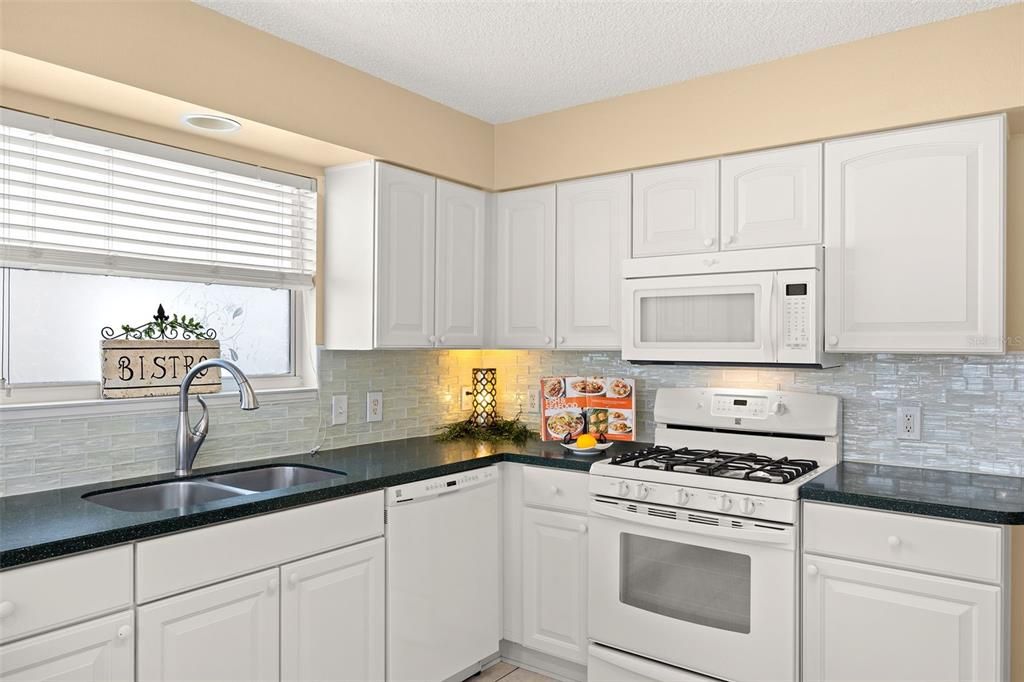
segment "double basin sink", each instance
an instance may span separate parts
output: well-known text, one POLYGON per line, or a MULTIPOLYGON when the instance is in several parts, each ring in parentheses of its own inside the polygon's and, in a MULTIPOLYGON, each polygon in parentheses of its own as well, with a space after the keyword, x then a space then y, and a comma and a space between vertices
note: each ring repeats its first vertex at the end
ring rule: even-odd
POLYGON ((199 478, 169 481, 128 488, 90 493, 82 497, 91 502, 117 510, 135 512, 178 510, 224 499, 289 488, 300 485, 345 477, 345 473, 301 465, 271 465, 239 471, 214 474, 199 478))

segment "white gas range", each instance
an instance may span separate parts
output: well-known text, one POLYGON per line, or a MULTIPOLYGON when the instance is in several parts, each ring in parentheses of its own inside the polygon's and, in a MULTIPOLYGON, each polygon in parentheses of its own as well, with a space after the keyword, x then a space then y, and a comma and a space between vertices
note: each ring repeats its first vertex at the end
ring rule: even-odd
POLYGON ((590 659, 587 672, 590 680, 702 680, 716 678, 732 682, 793 681, 798 680, 797 553, 800 486, 835 465, 841 457, 841 403, 835 396, 753 389, 659 389, 655 400, 656 445, 595 463, 590 472, 591 514, 589 612, 590 659))

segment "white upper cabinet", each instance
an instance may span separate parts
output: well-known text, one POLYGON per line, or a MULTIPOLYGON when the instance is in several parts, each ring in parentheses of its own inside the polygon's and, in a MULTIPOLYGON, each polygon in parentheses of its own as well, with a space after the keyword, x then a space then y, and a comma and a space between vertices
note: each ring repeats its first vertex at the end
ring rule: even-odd
POLYGON ((555 186, 549 185, 540 187, 501 193, 496 201, 495 252, 495 341, 498 347, 519 348, 553 348, 555 340, 555 186))
POLYGON ((721 160, 721 232, 722 248, 726 250, 821 243, 822 144, 816 143, 726 157, 721 160))
POLYGON ((435 344, 434 325, 435 259, 435 179, 431 176, 384 164, 377 164, 377 214, 378 266, 377 347, 431 347, 435 344))
POLYGON ((558 347, 578 349, 615 349, 621 347, 621 263, 629 254, 630 228, 630 175, 620 174, 557 184, 557 277, 556 292, 557 314, 556 327, 558 347))
POLYGON ((632 255, 638 257, 714 251, 718 250, 719 198, 719 160, 713 159, 635 171, 632 175, 633 192, 632 255))
POLYGON ((486 224, 486 192, 441 180, 437 180, 436 285, 436 314, 435 333, 437 347, 482 347, 484 335, 484 275, 486 224))
POLYGON ((857 137, 825 143, 825 295, 826 350, 860 352, 1003 352, 1004 344, 1005 116, 999 115, 857 137))

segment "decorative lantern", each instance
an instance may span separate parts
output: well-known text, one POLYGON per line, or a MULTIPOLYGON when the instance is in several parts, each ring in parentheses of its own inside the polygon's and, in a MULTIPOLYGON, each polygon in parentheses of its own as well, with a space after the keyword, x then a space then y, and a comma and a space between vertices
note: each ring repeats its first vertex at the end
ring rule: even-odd
POLYGON ((470 421, 480 426, 485 426, 494 424, 497 418, 496 368, 474 368, 473 373, 473 410, 470 421))

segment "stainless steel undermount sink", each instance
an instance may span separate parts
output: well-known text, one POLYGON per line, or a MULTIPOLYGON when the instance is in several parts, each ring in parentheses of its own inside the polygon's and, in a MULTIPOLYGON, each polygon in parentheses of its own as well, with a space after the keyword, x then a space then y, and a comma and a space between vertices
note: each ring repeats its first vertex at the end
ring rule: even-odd
POLYGON ((84 499, 116 510, 137 512, 158 511, 173 509, 181 509, 222 499, 249 494, 253 492, 214 484, 199 480, 173 481, 112 491, 87 494, 84 499))
POLYGON ((291 487, 346 476, 345 473, 305 466, 283 465, 271 465, 242 471, 222 473, 195 479, 175 480, 123 489, 90 493, 82 497, 91 502, 117 510, 139 512, 173 510, 179 510, 213 501, 291 487))
POLYGON ((207 479, 211 482, 243 489, 260 492, 287 488, 299 485, 327 480, 345 476, 343 473, 303 466, 281 465, 273 465, 242 471, 211 475, 207 479))

